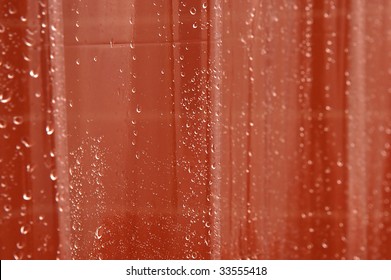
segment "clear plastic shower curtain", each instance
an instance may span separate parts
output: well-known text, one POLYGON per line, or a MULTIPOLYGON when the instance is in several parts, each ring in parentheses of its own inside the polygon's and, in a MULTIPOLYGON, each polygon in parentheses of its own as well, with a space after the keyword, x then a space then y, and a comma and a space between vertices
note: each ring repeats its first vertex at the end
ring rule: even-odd
POLYGON ((117 0, 28 0, 14 1, 2 0, 0 7, 0 159, 0 258, 5 259, 360 259, 390 259, 391 233, 391 76, 391 2, 384 0, 247 0, 243 1, 225 0, 117 0))

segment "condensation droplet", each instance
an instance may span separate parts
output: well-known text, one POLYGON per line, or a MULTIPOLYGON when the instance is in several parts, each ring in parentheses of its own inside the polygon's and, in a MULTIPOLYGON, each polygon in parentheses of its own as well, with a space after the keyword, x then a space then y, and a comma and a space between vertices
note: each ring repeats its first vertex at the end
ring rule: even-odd
POLYGON ((7 103, 11 100, 12 95, 10 92, 7 97, 6 95, 5 97, 4 93, 0 98, 0 102, 4 104, 7 103))
POLYGON ((103 227, 101 226, 100 226, 96 229, 95 233, 95 237, 98 241, 99 240, 102 238, 102 232, 101 234, 100 229, 103 227))
POLYGON ((197 14, 196 13, 196 8, 194 7, 193 6, 190 10, 190 14, 193 15, 197 14))
POLYGON ((12 208, 13 207, 9 204, 5 204, 3 207, 4 211, 6 212, 10 212, 12 208))
POLYGON ((5 120, 1 119, 0 122, 0 127, 1 129, 6 128, 7 124, 5 120))
POLYGON ((140 105, 137 105, 136 107, 136 111, 137 113, 141 113, 141 109, 140 105))
POLYGON ((21 242, 17 242, 16 245, 17 249, 21 250, 22 249, 25 247, 25 243, 21 242))
POLYGON ((51 170, 50 174, 50 178, 52 181, 56 181, 57 179, 57 175, 55 174, 55 170, 51 170))
POLYGON ((23 199, 27 201, 31 200, 32 199, 32 195, 31 192, 25 192, 23 195, 23 199))
POLYGON ((17 10, 15 6, 11 4, 9 6, 9 10, 8 10, 11 15, 14 14, 16 14, 17 10))
POLYGON ((14 116, 13 119, 13 123, 16 125, 21 125, 23 122, 23 117, 21 116, 14 116))
POLYGON ((26 148, 29 148, 33 145, 26 139, 28 138, 23 138, 22 137, 21 142, 26 148))
POLYGON ((24 226, 24 225, 20 227, 20 233, 24 235, 28 234, 30 230, 30 226, 28 225, 24 226))
POLYGON ((33 78, 38 78, 39 76, 39 74, 33 70, 30 70, 29 75, 33 78))
POLYGON ((15 260, 21 260, 23 257, 23 253, 21 252, 17 253, 14 253, 13 256, 15 260))
POLYGON ((52 125, 48 124, 46 127, 46 131, 47 135, 52 135, 54 131, 54 127, 52 125))

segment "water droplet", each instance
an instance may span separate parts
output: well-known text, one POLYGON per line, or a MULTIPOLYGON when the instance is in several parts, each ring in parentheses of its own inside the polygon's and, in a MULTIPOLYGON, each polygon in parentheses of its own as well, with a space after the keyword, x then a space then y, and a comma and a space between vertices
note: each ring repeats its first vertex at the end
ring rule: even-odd
POLYGON ((194 7, 193 6, 190 10, 190 14, 193 15, 197 14, 196 13, 196 8, 194 7))
POLYGON ((13 207, 9 204, 5 204, 3 207, 4 211, 6 212, 10 212, 12 208, 13 207))
POLYGON ((194 24, 192 25, 195 30, 198 26, 199 25, 195 22, 196 23, 192 23, 194 24))
POLYGON ((21 226, 20 229, 20 233, 24 235, 28 234, 31 228, 29 225, 24 225, 26 226, 21 226))
POLYGON ((23 117, 21 116, 17 116, 13 117, 13 122, 15 125, 19 125, 23 123, 23 117))
POLYGON ((0 23, 0 33, 3 33, 5 30, 5 26, 4 25, 0 23))
POLYGON ((94 56, 93 59, 94 62, 97 62, 98 58, 97 60, 97 56, 94 56))
POLYGON ((8 10, 10 14, 16 14, 17 10, 15 6, 11 4, 9 6, 9 10, 8 10))
POLYGON ((197 257, 197 252, 193 252, 191 255, 192 259, 196 259, 197 257))
POLYGON ((46 127, 46 131, 47 135, 52 135, 54 131, 54 127, 52 125, 48 124, 46 127))
POLYGON ((12 94, 10 93, 9 92, 7 96, 7 94, 3 94, 0 98, 0 102, 4 104, 7 103, 11 100, 12 94))
POLYGON ((80 65, 80 59, 78 59, 80 58, 76 59, 75 63, 77 64, 75 65, 80 65))
POLYGON ((57 179, 57 175, 55 174, 55 170, 51 170, 50 174, 50 178, 52 181, 56 181, 57 179))
POLYGON ((24 44, 28 47, 32 47, 33 45, 33 43, 31 42, 26 38, 23 39, 24 44))
POLYGON ((25 243, 21 242, 18 242, 17 241, 16 246, 18 249, 23 249, 25 247, 25 243))
POLYGON ((23 252, 17 252, 19 253, 14 253, 13 256, 15 260, 21 260, 23 257, 23 252))
POLYGON ((32 199, 32 195, 31 192, 25 192, 23 195, 23 199, 27 201, 31 200, 32 199))
POLYGON ((32 145, 28 139, 24 137, 24 138, 21 139, 22 144, 27 148, 30 148, 32 145))
POLYGON ((38 78, 39 74, 33 70, 32 71, 31 69, 29 73, 32 78, 38 78))
POLYGON ((1 119, 0 122, 0 127, 1 129, 6 128, 7 124, 5 120, 1 119))
POLYGON ((102 232, 101 234, 100 229, 103 227, 101 226, 100 226, 96 229, 95 233, 95 237, 98 241, 99 240, 102 238, 102 232))
POLYGON ((137 113, 141 113, 141 109, 140 105, 137 105, 136 107, 136 111, 137 113))

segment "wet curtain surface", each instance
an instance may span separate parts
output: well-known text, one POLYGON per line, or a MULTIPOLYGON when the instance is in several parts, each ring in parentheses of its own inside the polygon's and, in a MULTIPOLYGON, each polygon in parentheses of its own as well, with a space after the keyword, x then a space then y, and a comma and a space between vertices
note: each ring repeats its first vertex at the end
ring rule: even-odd
POLYGON ((0 255, 2 259, 350 259, 390 259, 391 233, 391 150, 391 5, 390 1, 275 0, 141 1, 77 0, 5 1, 0 1, 0 220, 0 255))

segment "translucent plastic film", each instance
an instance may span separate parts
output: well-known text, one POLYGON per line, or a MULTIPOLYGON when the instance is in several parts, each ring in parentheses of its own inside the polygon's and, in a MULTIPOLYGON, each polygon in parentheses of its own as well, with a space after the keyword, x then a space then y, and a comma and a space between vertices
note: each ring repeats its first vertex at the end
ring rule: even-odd
POLYGON ((0 0, 0 259, 391 259, 391 17, 391 2, 386 0, 150 0, 0 0))

